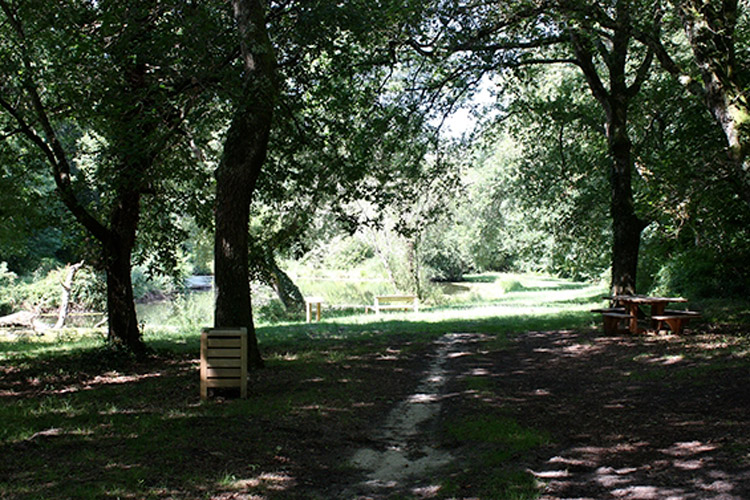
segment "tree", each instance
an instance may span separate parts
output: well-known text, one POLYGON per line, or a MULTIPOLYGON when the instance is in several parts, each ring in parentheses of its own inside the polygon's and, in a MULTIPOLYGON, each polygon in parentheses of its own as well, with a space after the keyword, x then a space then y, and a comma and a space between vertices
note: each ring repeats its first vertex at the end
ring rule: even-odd
POLYGON ((258 347, 252 316, 249 280, 248 247, 250 204, 266 155, 274 108, 278 92, 275 55, 266 27, 265 15, 261 2, 254 0, 231 0, 239 43, 243 86, 241 94, 235 99, 233 116, 225 141, 221 162, 216 171, 215 252, 215 280, 216 298, 214 322, 217 327, 246 327, 248 332, 249 364, 258 368, 263 364, 258 347))
POLYGON ((176 150, 187 149, 185 124, 208 113, 209 108, 202 99, 204 86, 225 64, 226 55, 206 43, 207 38, 221 40, 218 11, 186 6, 181 2, 131 2, 124 4, 105 2, 85 2, 51 5, 46 2, 1 0, 0 49, 5 80, 0 88, 0 108, 10 136, 21 136, 49 165, 60 201, 98 244, 101 255, 98 262, 107 275, 108 340, 142 356, 146 351, 136 319, 131 278, 131 263, 144 200, 151 198, 155 204, 164 204, 164 188, 192 175, 184 163, 174 162, 176 150))
POLYGON ((678 45, 665 43, 672 31, 642 30, 637 33, 639 39, 653 48, 663 68, 678 79, 688 91, 702 99, 707 108, 724 133, 726 139, 728 156, 735 169, 741 195, 750 203, 750 107, 747 93, 750 80, 745 52, 737 50, 738 44, 747 43, 746 37, 738 28, 747 24, 746 14, 737 0, 676 0, 671 2, 684 29, 692 56, 686 60, 678 45))
MULTIPOLYGON (((287 250, 300 239, 310 220, 319 212, 331 210, 346 219, 346 206, 354 200, 386 198, 381 187, 419 162, 420 154, 410 155, 404 151, 423 149, 423 141, 404 141, 405 137, 414 135, 421 125, 421 117, 398 102, 387 102, 394 94, 384 97, 392 75, 386 49, 392 33, 404 15, 399 1, 385 2, 378 6, 358 0, 335 4, 325 1, 271 3, 265 17, 265 36, 252 32, 248 37, 251 57, 260 61, 257 69, 243 73, 250 85, 263 86, 263 80, 273 81, 254 94, 236 97, 238 103, 256 99, 246 106, 256 114, 252 126, 268 132, 268 138, 253 139, 254 146, 245 151, 247 178, 222 173, 231 171, 226 153, 217 174, 217 182, 235 188, 242 184, 250 201, 251 226, 248 244, 238 241, 231 245, 235 263, 226 273, 219 270, 219 260, 226 257, 217 254, 217 322, 241 324, 253 332, 251 315, 239 317, 233 311, 246 310, 251 306, 238 282, 229 285, 227 279, 239 280, 244 270, 239 267, 242 249, 248 250, 249 271, 271 283, 291 307, 303 298, 276 264, 276 254, 287 250), (384 20, 374 30, 374 18, 384 20), (265 61, 273 51, 273 61, 265 61)), ((220 214, 217 209, 217 231, 237 235, 239 224, 231 230, 218 228, 220 214)), ((220 184, 217 188, 217 198, 230 199, 220 184)), ((237 195, 234 206, 244 206, 247 200, 237 195)), ((259 15, 252 24, 259 27, 262 20, 259 15)), ((259 353, 250 356, 259 365, 259 353)), ((217 234, 217 253, 218 241, 227 239, 217 234)), ((246 217, 237 213, 237 221, 246 217)))
POLYGON ((407 44, 419 54, 436 62, 441 69, 430 73, 438 78, 431 78, 424 87, 431 90, 453 89, 454 94, 463 87, 475 85, 486 75, 507 73, 511 68, 519 71, 528 66, 540 64, 574 64, 584 76, 590 91, 601 107, 605 117, 605 130, 610 158, 610 212, 613 228, 612 261, 612 294, 634 293, 636 289, 636 275, 641 232, 647 224, 636 211, 632 189, 633 161, 628 116, 633 100, 648 77, 653 57, 653 51, 635 44, 635 27, 644 20, 654 18, 656 8, 652 2, 624 1, 591 2, 586 5, 562 0, 557 2, 532 2, 491 7, 484 4, 467 4, 460 2, 437 3, 433 17, 417 29, 407 44))
MULTIPOLYGON (((604 119, 602 108, 588 90, 583 75, 573 66, 536 66, 528 69, 524 81, 515 81, 512 98, 506 95, 507 103, 499 120, 490 127, 477 145, 478 152, 470 201, 480 208, 469 210, 469 220, 477 234, 475 247, 482 267, 500 265, 522 270, 544 271, 575 279, 594 279, 600 277, 611 264, 611 220, 608 213, 610 203, 608 171, 610 164, 606 136, 602 131, 604 119), (489 248, 482 248, 483 242, 489 242, 489 248)), ((637 192, 643 187, 639 177, 635 177, 637 192)))
POLYGON ((632 145, 628 129, 628 116, 630 105, 646 79, 654 55, 649 49, 636 64, 635 74, 628 83, 628 66, 635 64, 629 57, 633 39, 633 7, 640 7, 636 2, 616 1, 611 15, 599 10, 598 21, 591 22, 585 16, 577 19, 577 29, 570 30, 569 35, 575 58, 575 64, 579 66, 588 83, 590 90, 605 112, 608 147, 612 160, 610 172, 612 193, 610 209, 613 225, 612 268, 612 294, 635 294, 636 282, 641 233, 647 224, 636 212, 632 189, 633 164, 632 145), (596 67, 594 59, 598 54, 605 66, 609 82, 608 89, 602 80, 602 71, 596 67), (593 39, 588 34, 595 32, 604 29, 606 41, 593 39))

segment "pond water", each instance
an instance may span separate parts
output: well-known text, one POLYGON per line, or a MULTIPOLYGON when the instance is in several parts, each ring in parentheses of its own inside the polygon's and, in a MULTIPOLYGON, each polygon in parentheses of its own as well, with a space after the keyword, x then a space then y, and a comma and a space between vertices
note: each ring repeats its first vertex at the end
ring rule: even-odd
MULTIPOLYGON (((136 312, 139 324, 155 326, 181 326, 194 325, 207 326, 213 323, 213 293, 209 291, 194 291, 186 294, 182 294, 172 299, 145 303, 136 303, 136 312)), ((80 313, 72 312, 67 317, 65 326, 72 328, 93 328, 104 320, 107 315, 103 312, 92 312, 80 313)), ((36 323, 43 327, 50 328, 57 322, 57 313, 41 314, 36 323)))
POLYGON ((184 326, 193 324, 207 326, 213 324, 213 310, 214 304, 212 291, 197 291, 179 295, 173 299, 163 301, 135 304, 139 323, 149 325, 178 326, 184 326))

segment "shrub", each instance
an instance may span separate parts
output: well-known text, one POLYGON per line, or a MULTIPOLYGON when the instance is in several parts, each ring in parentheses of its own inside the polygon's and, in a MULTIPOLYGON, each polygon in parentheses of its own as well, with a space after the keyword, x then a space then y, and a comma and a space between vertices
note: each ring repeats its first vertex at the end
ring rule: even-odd
POLYGON ((6 315, 13 312, 13 292, 18 278, 16 274, 8 270, 7 262, 0 262, 0 315, 6 315))
POLYGON ((692 298, 721 297, 750 294, 750 267, 745 259, 740 256, 729 256, 721 255, 706 249, 691 249, 678 254, 662 265, 655 277, 652 289, 654 293, 667 295, 671 294, 684 295, 692 298))
MULTIPOLYGON (((32 275, 18 280, 13 273, 4 272, 0 263, 0 287, 3 291, 3 298, 4 302, 0 304, 0 311, 6 314, 13 309, 37 310, 41 312, 49 312, 59 307, 62 289, 61 284, 65 279, 67 271, 67 266, 48 269, 50 263, 43 263, 32 275)), ((106 283, 102 276, 87 266, 79 270, 74 279, 71 294, 72 308, 80 310, 103 310, 106 303, 106 283)))
POLYGON ((254 309, 254 319, 260 323, 277 323, 287 321, 291 319, 289 314, 279 299, 275 299, 264 303, 255 308, 254 309))
POLYGON ((176 293, 178 289, 173 278, 160 274, 149 272, 147 267, 143 265, 138 265, 133 267, 132 274, 133 291, 135 300, 142 301, 155 298, 162 299, 166 296, 176 293))
POLYGON ((345 270, 351 270, 374 256, 374 251, 371 245, 360 238, 348 236, 340 236, 334 238, 325 244, 319 246, 308 253, 303 260, 308 266, 315 268, 345 270))
MULTIPOLYGON (((181 293, 176 296, 172 304, 172 315, 177 327, 184 333, 193 333, 198 334, 203 327, 211 322, 206 319, 211 317, 213 304, 213 294, 204 292, 197 293, 181 293)), ((160 324, 166 323, 163 320, 160 324)))
POLYGON ((46 270, 47 266, 44 265, 35 271, 31 277, 24 279, 22 283, 18 286, 16 295, 17 305, 28 310, 38 310, 43 312, 47 312, 59 306, 59 301, 61 293, 61 283, 63 279, 63 274, 61 269, 46 270))
POLYGON ((424 263, 429 268, 433 280, 438 281, 461 281, 465 272, 469 271, 469 266, 460 253, 449 248, 438 249, 433 247, 432 251, 424 256, 424 263))
POLYGON ((72 289, 72 300, 76 308, 80 310, 91 311, 102 311, 106 310, 106 280, 102 274, 89 267, 84 266, 78 271, 73 282, 72 289))

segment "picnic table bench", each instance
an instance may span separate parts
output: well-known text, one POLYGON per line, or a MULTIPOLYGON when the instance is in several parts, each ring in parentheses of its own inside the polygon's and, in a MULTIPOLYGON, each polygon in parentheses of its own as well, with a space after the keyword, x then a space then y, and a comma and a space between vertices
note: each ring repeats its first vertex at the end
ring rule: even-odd
POLYGON ((666 310, 661 314, 656 314, 651 316, 652 321, 656 322, 656 330, 659 331, 662 329, 663 323, 666 323, 671 331, 676 334, 681 333, 685 325, 693 318, 697 318, 702 315, 697 311, 679 310, 666 310))
POLYGON ((641 295, 620 295, 606 298, 618 305, 610 308, 597 309, 591 310, 603 315, 604 331, 610 334, 617 333, 621 322, 627 322, 628 330, 634 334, 643 332, 638 323, 639 316, 643 318, 643 313, 639 308, 643 306, 650 306, 649 314, 650 326, 658 332, 665 323, 673 333, 680 334, 690 319, 700 317, 700 313, 693 311, 667 310, 666 305, 671 302, 688 302, 682 297, 649 297, 641 295))
POLYGON ((419 300, 417 296, 413 295, 384 295, 380 296, 376 296, 375 299, 374 305, 365 307, 365 314, 371 310, 378 314, 383 310, 413 310, 414 312, 418 312, 419 306, 419 300))
POLYGON ((630 321, 631 317, 630 313, 623 307, 613 307, 611 308, 606 308, 592 309, 591 312, 596 313, 601 313, 602 315, 604 325, 603 326, 605 333, 610 334, 614 334, 618 333, 620 323, 624 321, 630 321))

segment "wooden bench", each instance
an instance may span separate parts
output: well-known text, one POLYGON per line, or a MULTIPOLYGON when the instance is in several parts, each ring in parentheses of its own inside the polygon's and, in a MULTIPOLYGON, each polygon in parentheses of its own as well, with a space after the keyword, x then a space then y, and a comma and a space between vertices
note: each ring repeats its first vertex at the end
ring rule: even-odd
POLYGON ((625 307, 611 307, 609 308, 599 308, 590 310, 593 313, 599 313, 603 315, 604 331, 608 334, 617 334, 619 323, 625 319, 630 319, 630 317, 627 313, 625 307))
POLYGON ((200 393, 201 399, 208 399, 208 388, 239 388, 241 397, 247 398, 247 328, 207 328, 202 331, 201 338, 200 383, 200 393))
POLYGON ((623 307, 614 307, 610 308, 604 308, 592 309, 591 312, 594 313, 625 313, 626 309, 623 307))
POLYGON ((617 308, 612 308, 612 310, 602 312, 604 327, 604 332, 607 334, 617 334, 619 331, 619 324, 624 321, 630 322, 633 318, 630 314, 617 308))
POLYGON ((378 314, 383 310, 412 310, 417 313, 419 309, 419 300, 417 296, 413 295, 386 295, 382 296, 376 296, 374 305, 365 307, 365 314, 371 310, 378 314))
POLYGON ((666 310, 661 314, 651 316, 652 321, 655 322, 656 332, 661 331, 663 324, 666 323, 671 331, 675 334, 680 334, 683 330, 685 326, 692 318, 696 318, 702 315, 698 312, 694 311, 666 310))

